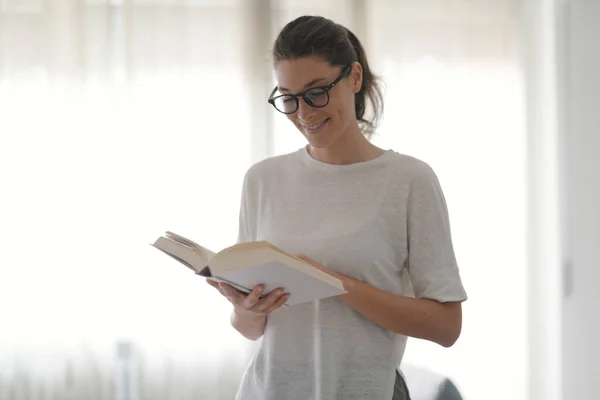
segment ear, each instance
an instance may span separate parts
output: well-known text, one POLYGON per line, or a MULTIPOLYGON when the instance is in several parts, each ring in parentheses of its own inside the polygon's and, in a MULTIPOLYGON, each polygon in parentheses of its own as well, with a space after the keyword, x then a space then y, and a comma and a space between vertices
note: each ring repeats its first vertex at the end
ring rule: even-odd
POLYGON ((363 74, 363 69, 360 63, 358 62, 354 62, 352 66, 352 68, 349 75, 351 83, 352 83, 352 89, 355 94, 359 92, 362 86, 363 74))

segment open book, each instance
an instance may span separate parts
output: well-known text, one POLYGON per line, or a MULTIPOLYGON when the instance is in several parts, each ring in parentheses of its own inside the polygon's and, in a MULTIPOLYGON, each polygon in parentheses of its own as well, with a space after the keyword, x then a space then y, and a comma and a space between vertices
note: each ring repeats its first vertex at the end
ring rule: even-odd
POLYGON ((346 293, 340 280, 322 271, 266 241, 242 243, 232 246, 215 253, 186 238, 168 231, 151 245, 172 257, 188 267, 197 274, 217 281, 221 281, 229 284, 242 292, 249 293, 253 287, 259 284, 265 285, 263 296, 280 287, 291 294, 286 303, 289 306, 338 295, 346 293))

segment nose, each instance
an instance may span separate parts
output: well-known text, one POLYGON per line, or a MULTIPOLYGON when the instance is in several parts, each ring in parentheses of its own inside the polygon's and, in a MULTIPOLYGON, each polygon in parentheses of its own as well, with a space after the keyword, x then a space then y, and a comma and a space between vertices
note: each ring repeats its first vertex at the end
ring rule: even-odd
POLYGON ((298 111, 297 111, 299 119, 304 122, 308 122, 314 117, 315 113, 315 109, 307 104, 306 103, 303 99, 299 99, 298 111))

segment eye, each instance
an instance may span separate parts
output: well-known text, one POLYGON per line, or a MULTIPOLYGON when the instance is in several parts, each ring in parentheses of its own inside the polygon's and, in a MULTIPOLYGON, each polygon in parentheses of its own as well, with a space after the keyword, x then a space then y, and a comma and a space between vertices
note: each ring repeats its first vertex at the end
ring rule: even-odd
POLYGON ((304 97, 305 101, 312 106, 317 107, 324 107, 328 103, 329 99, 328 93, 324 90, 319 88, 312 89, 307 91, 304 97))
POLYGON ((307 91, 307 96, 311 98, 312 99, 317 99, 326 96, 326 92, 324 90, 320 89, 313 89, 308 92, 307 91))

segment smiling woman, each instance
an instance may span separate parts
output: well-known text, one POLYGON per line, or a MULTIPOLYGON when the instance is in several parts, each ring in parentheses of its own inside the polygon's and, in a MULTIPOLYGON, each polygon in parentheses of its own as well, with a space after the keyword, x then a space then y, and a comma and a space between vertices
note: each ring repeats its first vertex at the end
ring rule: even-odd
POLYGON ((315 267, 333 275, 343 282, 347 295, 281 309, 278 296, 260 297, 261 289, 259 285, 247 296, 225 285, 217 289, 233 304, 232 326, 250 340, 263 337, 239 388, 237 399, 289 399, 324 398, 402 400, 410 398, 398 369, 408 337, 425 339, 445 347, 452 346, 460 334, 462 321, 461 304, 466 298, 454 254, 445 200, 435 173, 427 164, 417 159, 375 146, 368 140, 381 113, 381 95, 361 44, 348 29, 324 17, 304 16, 296 19, 285 26, 275 41, 273 56, 277 85, 269 97, 269 103, 291 121, 308 143, 298 151, 264 160, 252 166, 245 175, 240 217, 239 242, 267 240, 293 253, 298 253, 315 267), (364 116, 368 103, 375 114, 370 118, 364 116))
MULTIPOLYGON (((280 82, 288 77, 300 82, 305 81, 316 74, 320 76, 329 76, 338 73, 337 78, 316 78, 301 87, 306 91, 296 94, 285 94, 269 99, 277 110, 285 113, 288 117, 305 136, 313 146, 322 147, 327 140, 335 140, 335 136, 320 134, 326 131, 332 132, 342 132, 348 129, 349 123, 353 118, 354 111, 343 101, 349 99, 345 94, 349 89, 356 93, 360 88, 360 64, 351 65, 345 68, 339 74, 339 70, 316 58, 304 58, 299 60, 289 61, 281 61, 276 70, 276 74, 280 82), (333 90, 338 83, 350 73, 352 81, 350 87, 344 82, 338 85, 338 90, 333 90), (332 82, 326 86, 312 87, 311 86, 328 81, 332 82)), ((280 92, 289 92, 292 90, 281 87, 280 92)), ((295 81, 290 87, 299 86, 295 81)))
MULTIPOLYGON (((365 52, 358 38, 348 29, 339 24, 329 25, 323 22, 330 20, 308 17, 299 17, 296 24, 288 24, 280 34, 274 45, 273 56, 275 64, 275 75, 279 84, 270 95, 269 102, 279 111, 284 113, 304 133, 309 135, 326 130, 341 132, 354 127, 356 120, 362 133, 368 136, 374 132, 383 110, 382 94, 375 77, 370 69, 365 52), (371 118, 364 116, 368 105, 372 113, 371 118), (273 97, 278 90, 282 94, 273 97), (332 97, 338 100, 331 103, 332 97), (292 37, 300 40, 291 41, 292 37)), ((313 138, 308 140, 335 140, 330 136, 326 138, 313 138)))

